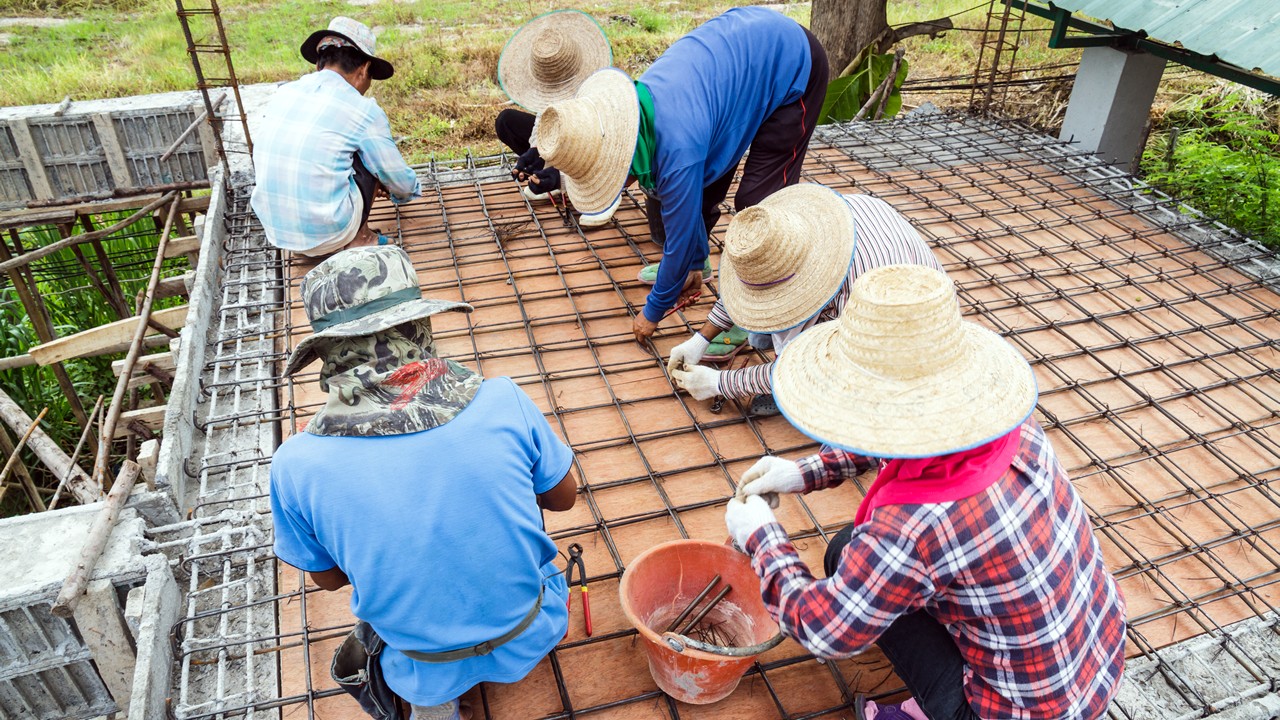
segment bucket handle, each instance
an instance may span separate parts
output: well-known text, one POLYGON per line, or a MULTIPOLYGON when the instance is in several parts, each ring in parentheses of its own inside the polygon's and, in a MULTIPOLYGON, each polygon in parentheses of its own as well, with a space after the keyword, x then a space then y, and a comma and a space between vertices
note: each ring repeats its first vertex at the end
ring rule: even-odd
POLYGON ((683 653, 686 647, 712 654, 734 657, 748 657, 760 654, 769 650, 781 643, 785 636, 780 632, 771 638, 759 644, 743 647, 724 646, 705 643, 675 632, 665 632, 661 636, 668 646, 677 653, 683 653))

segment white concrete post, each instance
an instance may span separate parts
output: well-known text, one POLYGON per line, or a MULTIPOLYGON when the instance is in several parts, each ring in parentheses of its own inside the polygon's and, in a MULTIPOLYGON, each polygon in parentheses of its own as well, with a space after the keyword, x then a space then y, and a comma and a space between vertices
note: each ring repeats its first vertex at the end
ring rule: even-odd
POLYGON ((1150 54, 1119 50, 1109 47, 1089 47, 1084 50, 1060 135, 1061 139, 1075 142, 1080 149, 1098 154, 1102 160, 1131 173, 1140 152, 1150 111, 1166 61, 1150 54))

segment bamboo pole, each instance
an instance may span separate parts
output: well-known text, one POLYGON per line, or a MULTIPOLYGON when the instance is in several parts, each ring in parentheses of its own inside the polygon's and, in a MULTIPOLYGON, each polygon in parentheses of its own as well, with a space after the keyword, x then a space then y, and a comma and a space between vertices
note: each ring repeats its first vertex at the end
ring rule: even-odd
MULTIPOLYGON (((0 485, 2 485, 15 463, 19 462, 19 455, 28 440, 48 411, 46 406, 31 423, 25 432, 17 442, 8 461, 0 472, 0 485)), ((28 495, 33 507, 38 511, 45 511, 45 506, 32 479, 28 476, 21 476, 23 486, 28 495)))
POLYGON ((164 227, 159 236, 155 261, 148 281, 146 293, 138 317, 138 323, 104 422, 99 435, 99 450, 92 477, 104 488, 110 487, 107 479, 110 447, 114 438, 115 429, 124 405, 124 400, 135 365, 143 348, 143 341, 148 333, 154 299, 164 261, 169 234, 180 205, 179 200, 173 199, 164 227))
MULTIPOLYGON (((88 475, 75 466, 54 440, 38 427, 31 433, 30 448, 55 477, 68 477, 68 487, 79 502, 83 503, 94 502, 100 498, 101 492, 88 475)), ((14 400, 0 389, 0 419, 17 433, 31 422, 31 419, 14 400)), ((91 422, 86 422, 84 427, 91 427, 91 422)))
MULTIPOLYGON (((209 116, 209 109, 206 109, 180 134, 159 158, 162 163, 168 160, 187 137, 196 130, 209 116)), ((227 93, 221 93, 217 100, 212 103, 212 108, 216 113, 227 97, 227 93)))
POLYGON ((94 519, 93 524, 82 548, 79 562, 65 581, 51 611, 54 615, 63 618, 71 617, 86 587, 98 560, 105 549, 106 543, 122 509, 126 502, 140 472, 140 467, 135 463, 125 460, 119 479, 112 488, 102 507, 94 519))
POLYGON ((70 466, 62 477, 48 506, 50 510, 56 509, 62 493, 72 475, 79 469, 76 465, 80 453, 89 435, 93 420, 101 421, 101 415, 104 396, 100 394, 90 415, 91 422, 86 424, 70 459, 70 466))
POLYGON ((127 218, 109 227, 94 232, 71 236, 42 247, 33 249, 11 259, 0 263, 0 272, 27 265, 36 260, 57 252, 65 248, 108 236, 115 232, 131 225, 146 216, 154 210, 173 200, 177 197, 177 192, 171 191, 136 212, 127 218))

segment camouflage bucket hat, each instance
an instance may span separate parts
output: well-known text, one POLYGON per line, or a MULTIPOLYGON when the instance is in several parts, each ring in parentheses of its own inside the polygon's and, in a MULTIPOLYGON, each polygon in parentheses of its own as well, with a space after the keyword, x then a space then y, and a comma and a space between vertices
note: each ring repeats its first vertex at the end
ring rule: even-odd
POLYGON ((408 255, 399 247, 363 247, 345 250, 324 261, 302 279, 301 293, 314 333, 299 344, 288 361, 285 374, 293 374, 316 358, 323 360, 319 381, 329 398, 308 424, 306 432, 319 435, 366 436, 394 435, 425 431, 448 422, 469 404, 479 389, 483 378, 458 363, 436 357, 429 316, 452 310, 471 311, 469 304, 423 299, 408 255))
POLYGON ((306 274, 301 283, 300 294, 314 333, 295 348, 286 365, 284 375, 292 375, 316 358, 317 343, 326 338, 366 336, 445 311, 471 312, 471 306, 465 303, 423 298, 416 275, 406 251, 396 246, 368 246, 347 249, 330 257, 306 274))

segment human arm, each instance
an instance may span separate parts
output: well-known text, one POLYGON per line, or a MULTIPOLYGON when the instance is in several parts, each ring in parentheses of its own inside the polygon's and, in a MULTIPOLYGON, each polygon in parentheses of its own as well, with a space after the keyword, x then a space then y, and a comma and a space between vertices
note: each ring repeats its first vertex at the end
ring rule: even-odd
POLYGON ((751 556, 753 567, 762 580, 762 599, 784 634, 792 638, 817 657, 830 659, 850 657, 864 651, 900 616, 923 606, 936 593, 928 562, 909 541, 881 526, 859 526, 842 552, 835 576, 818 581, 803 562, 781 526, 775 522, 756 529, 743 546, 751 556))
POLYGON ((839 486, 847 479, 853 478, 868 470, 878 466, 878 460, 837 449, 828 449, 820 453, 795 461, 802 474, 806 492, 839 486))
POLYGON ((386 189, 393 203, 401 204, 421 195, 420 185, 415 172, 407 165, 392 138, 388 119, 382 109, 375 106, 371 115, 370 122, 363 137, 358 141, 358 148, 364 165, 386 189))
POLYGON ((701 165, 694 167, 680 167, 665 171, 659 181, 658 193, 662 201, 662 220, 666 235, 662 258, 654 285, 648 296, 643 312, 644 318, 655 326, 676 303, 680 297, 700 287, 702 266, 708 256, 706 230, 702 215, 701 165))
POLYGON ((576 504, 577 482, 574 474, 571 469, 552 489, 537 495, 537 503, 540 508, 556 512, 568 511, 576 504))
POLYGON ((349 584, 349 580, 346 574, 339 568, 335 567, 329 570, 308 572, 309 578, 318 586, 322 589, 328 591, 335 591, 349 584))

